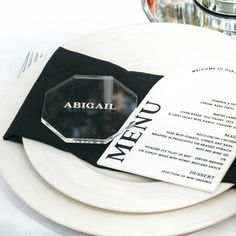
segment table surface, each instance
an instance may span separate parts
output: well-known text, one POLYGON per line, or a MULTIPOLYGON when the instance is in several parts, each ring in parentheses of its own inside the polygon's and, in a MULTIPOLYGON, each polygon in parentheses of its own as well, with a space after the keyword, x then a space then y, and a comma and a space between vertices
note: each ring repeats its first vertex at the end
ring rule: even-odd
MULTIPOLYGON (((15 81, 22 64, 26 55, 29 50, 34 50, 44 54, 73 39, 85 34, 103 29, 122 25, 148 22, 147 18, 142 10, 140 0, 70 0, 64 1, 52 0, 48 1, 44 0, 39 1, 23 0, 10 0, 6 1, 1 1, 0 20, 0 98, 6 94, 15 81)), ((28 235, 41 236, 56 236, 60 235, 67 236, 84 236, 86 235, 64 227, 49 220, 40 215, 31 209, 20 199, 15 195, 0 174, 0 235, 13 236, 24 236, 28 235)), ((236 215, 218 224, 197 232, 190 234, 192 236, 209 236, 224 235, 231 236, 235 235, 236 229, 236 215)))

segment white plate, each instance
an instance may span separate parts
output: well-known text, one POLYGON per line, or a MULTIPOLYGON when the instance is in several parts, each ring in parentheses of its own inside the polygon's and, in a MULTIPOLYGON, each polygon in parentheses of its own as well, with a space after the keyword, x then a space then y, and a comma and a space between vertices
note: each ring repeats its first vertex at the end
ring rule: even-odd
MULTIPOLYGON (((187 233, 204 228, 227 218, 236 213, 236 190, 229 190, 221 195, 203 203, 194 206, 171 212, 144 214, 131 214, 119 213, 103 210, 86 205, 67 197, 54 189, 49 185, 34 171, 27 158, 22 145, 0 139, 0 146, 1 151, 0 166, 2 174, 12 188, 28 205, 41 214, 58 223, 73 229, 91 234, 102 235, 138 235, 143 236, 156 235, 174 235, 187 233)), ((16 114, 27 93, 33 84, 32 75, 39 75, 41 69, 46 63, 47 59, 40 62, 29 71, 24 74, 24 80, 18 80, 10 94, 2 101, 1 106, 4 111, 1 115, 0 120, 0 136, 4 134, 7 128, 16 114)), ((138 26, 128 26, 130 30, 134 29, 138 26)))
MULTIPOLYGON (((39 142, 24 138, 24 146, 28 157, 34 167, 41 176, 50 184, 58 190, 68 196, 87 204, 105 209, 127 212, 137 212, 141 213, 148 212, 158 212, 176 209, 192 205, 211 198, 229 189, 233 184, 222 183, 215 193, 209 193, 162 182, 153 181, 146 179, 146 182, 135 182, 128 180, 122 180, 101 174, 96 168, 82 161, 73 155, 50 146, 39 142)), ((122 174, 118 172, 117 176, 122 174)))
MULTIPOLYGON (((157 212, 176 209, 192 205, 210 198, 226 190, 233 185, 227 184, 222 184, 216 193, 211 194, 160 182, 154 182, 143 178, 115 172, 107 171, 95 168, 85 163, 72 155, 53 148, 44 144, 30 140, 24 140, 24 146, 31 162, 40 175, 49 183, 58 190, 75 199, 91 205, 106 209, 129 212, 157 212), (146 183, 136 183, 130 181, 146 181, 146 183), (110 178, 104 175, 114 175, 110 178)), ((171 71, 188 62, 194 63, 218 61, 219 57, 223 61, 236 62, 236 43, 230 38, 222 34, 204 29, 189 26, 166 24, 159 24, 122 28, 85 36, 68 43, 65 47, 75 51, 79 51, 92 56, 108 60, 118 64, 130 70, 139 70, 159 74, 164 74, 171 71), (210 45, 205 42, 211 41, 210 45)))

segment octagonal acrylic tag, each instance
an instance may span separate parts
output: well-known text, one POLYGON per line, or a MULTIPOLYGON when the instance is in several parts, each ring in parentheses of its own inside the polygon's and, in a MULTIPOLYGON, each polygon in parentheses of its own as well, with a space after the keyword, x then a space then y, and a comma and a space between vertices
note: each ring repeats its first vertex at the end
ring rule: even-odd
POLYGON ((137 95, 112 76, 105 76, 75 75, 54 87, 48 90, 45 94, 43 109, 42 113, 41 122, 45 125, 55 134, 68 143, 107 143, 113 139, 120 133, 134 124, 132 122, 127 127, 123 127, 124 123, 131 114, 137 105, 137 95))

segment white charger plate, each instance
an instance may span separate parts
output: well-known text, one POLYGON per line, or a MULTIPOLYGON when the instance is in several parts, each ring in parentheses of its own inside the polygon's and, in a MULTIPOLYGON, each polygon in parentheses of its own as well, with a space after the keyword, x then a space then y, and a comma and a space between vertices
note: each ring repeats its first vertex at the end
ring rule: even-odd
MULTIPOLYGON (((39 174, 49 183, 58 190, 75 199, 91 205, 105 209, 128 212, 158 212, 176 209, 192 205, 211 198, 221 193, 231 187, 231 184, 221 184, 219 189, 215 193, 211 194, 161 182, 156 182, 140 177, 117 172, 98 169, 82 161, 69 153, 64 152, 47 145, 31 140, 24 139, 24 146, 27 154, 32 164, 39 174)), ((171 24, 160 24, 156 25, 142 25, 112 30, 100 33, 96 33, 79 38, 65 45, 69 50, 78 51, 99 58, 111 61, 120 65, 130 70, 136 70, 159 74, 165 74, 180 66, 189 62, 194 63, 199 63, 217 61, 221 60, 235 63, 236 42, 224 35, 217 32, 195 27, 171 24), (210 46, 206 47, 206 41, 211 41, 210 46)), ((37 78, 32 72, 32 80, 37 78)))
MULTIPOLYGON (((12 188, 28 205, 41 214, 58 223, 73 229, 97 235, 160 235, 176 235, 191 232, 208 226, 227 218, 236 213, 236 190, 229 190, 221 195, 203 203, 190 207, 170 212, 146 214, 131 214, 119 213, 103 210, 86 205, 67 197, 54 189, 43 180, 34 170, 30 164, 24 151, 22 145, 11 142, 7 142, 0 139, 0 146, 1 151, 0 166, 2 174, 12 188)), ((1 105, 4 111, 0 118, 0 134, 3 135, 17 112, 27 93, 32 86, 34 82, 31 77, 33 71, 36 76, 41 72, 41 68, 45 65, 46 60, 39 62, 40 66, 33 66, 32 69, 24 74, 24 80, 18 80, 10 94, 4 99, 1 105)), ((139 26, 130 26, 124 29, 131 29, 139 26)))
MULTIPOLYGON (((146 179, 146 182, 134 182, 128 179, 122 180, 99 173, 96 168, 82 161, 75 156, 39 142, 24 138, 24 146, 28 157, 30 161, 39 174, 50 184, 58 190, 70 197, 90 205, 110 210, 141 213, 167 211, 192 205, 209 199, 229 189, 233 184, 222 183, 215 193, 209 193, 162 182, 153 181, 146 179)), ((119 172, 115 175, 121 175, 119 172)), ((128 177, 123 174, 122 177, 128 177)), ((103 170, 105 174, 107 172, 103 170)), ((140 181, 142 180, 140 176, 140 181)))

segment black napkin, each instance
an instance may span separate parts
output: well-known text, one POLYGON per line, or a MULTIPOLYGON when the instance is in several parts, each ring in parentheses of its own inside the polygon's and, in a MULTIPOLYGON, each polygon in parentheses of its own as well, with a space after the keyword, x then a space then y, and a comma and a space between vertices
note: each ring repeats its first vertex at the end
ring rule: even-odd
MULTIPOLYGON (((50 59, 32 88, 9 128, 4 136, 4 139, 22 143, 22 137, 33 139, 53 146, 59 149, 70 152, 91 164, 97 167, 97 161, 109 144, 74 144, 66 143, 41 123, 41 116, 45 92, 63 81, 76 74, 91 75, 112 75, 138 95, 138 104, 139 104, 154 84, 160 80, 163 76, 130 71, 111 63, 97 59, 78 53, 67 50, 63 48, 59 48, 50 59)), ((229 182, 236 183, 236 161, 235 161, 224 178, 224 182, 229 182)))
POLYGON ((97 144, 74 144, 66 143, 59 138, 51 131, 40 122, 45 92, 58 84, 76 74, 89 75, 112 75, 138 95, 138 103, 140 103, 147 93, 152 87, 162 76, 153 75, 136 72, 130 72, 114 64, 87 56, 82 54, 70 51, 60 47, 53 55, 48 62, 32 88, 14 120, 4 136, 4 139, 22 143, 22 137, 33 139, 53 146, 59 149, 70 152, 93 165, 97 166, 96 162, 107 147, 107 145, 97 144))

